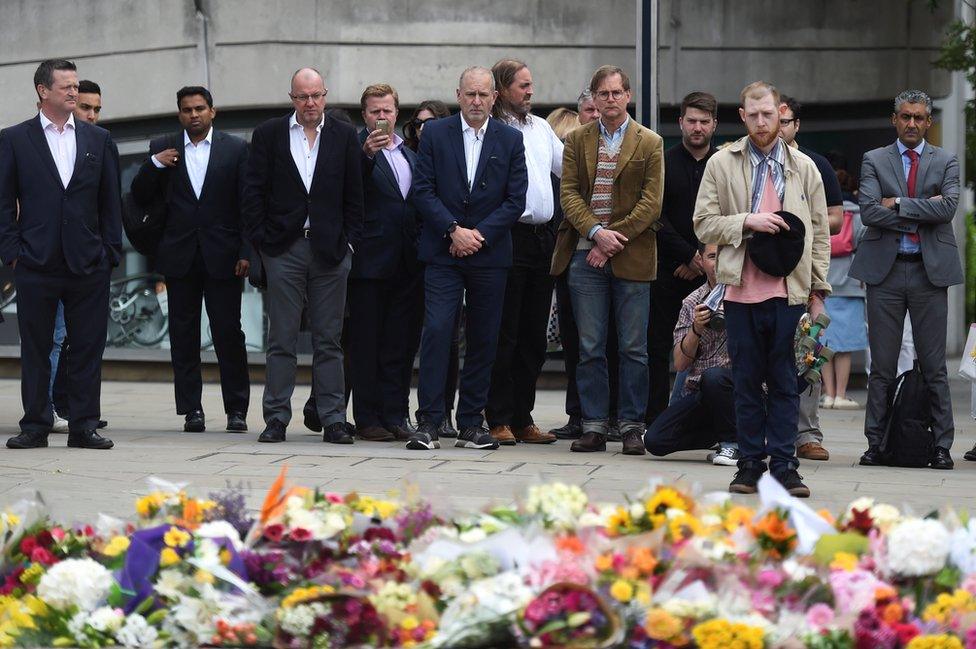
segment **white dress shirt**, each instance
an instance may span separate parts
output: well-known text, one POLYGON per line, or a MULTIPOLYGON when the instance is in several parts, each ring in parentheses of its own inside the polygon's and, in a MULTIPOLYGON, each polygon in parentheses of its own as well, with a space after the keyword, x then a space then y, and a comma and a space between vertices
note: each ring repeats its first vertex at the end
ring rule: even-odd
MULTIPOLYGON (((209 162, 211 151, 213 131, 212 126, 205 138, 195 145, 184 130, 184 150, 183 155, 185 167, 193 190, 197 198, 200 198, 209 162)), ((154 155, 151 159, 154 165, 158 168, 166 167, 154 155)))
POLYGON ((467 123, 462 114, 461 116, 462 128, 462 136, 464 148, 467 174, 468 190, 472 188, 482 149, 489 118, 488 117, 484 123, 477 131, 467 123))
MULTIPOLYGON (((316 128, 317 133, 314 144, 310 146, 302 125, 298 123, 295 112, 289 122, 290 152, 307 191, 310 191, 318 155, 322 129, 324 124, 324 114, 316 128)), ((307 217, 304 226, 305 230, 310 227, 310 222, 307 217)))
POLYGON ((63 128, 59 130, 57 126, 39 110, 40 123, 59 174, 63 187, 67 188, 72 176, 77 154, 77 147, 74 116, 70 114, 63 128))
POLYGON ((564 145, 555 134, 547 121, 530 113, 525 124, 516 121, 508 122, 511 126, 522 132, 528 179, 525 211, 519 221, 531 225, 544 224, 551 220, 555 208, 554 192, 550 174, 561 177, 564 145))

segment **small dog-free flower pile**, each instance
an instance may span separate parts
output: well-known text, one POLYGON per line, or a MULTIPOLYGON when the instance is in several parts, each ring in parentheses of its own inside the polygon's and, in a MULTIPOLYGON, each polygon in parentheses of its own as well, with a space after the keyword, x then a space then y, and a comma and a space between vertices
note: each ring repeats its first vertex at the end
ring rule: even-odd
POLYGON ((152 491, 138 500, 130 522, 104 517, 70 526, 49 521, 39 500, 17 502, 0 514, 0 646, 108 647, 273 647, 280 649, 343 647, 586 647, 667 648, 976 649, 976 522, 947 510, 921 517, 864 497, 840 512, 815 512, 764 478, 759 501, 745 505, 722 494, 703 494, 681 485, 657 483, 617 503, 594 503, 577 486, 555 483, 532 486, 524 498, 505 506, 447 516, 414 493, 383 497, 329 493, 288 484, 283 470, 258 511, 248 511, 241 490, 230 489, 199 498, 180 486, 154 481, 152 491))

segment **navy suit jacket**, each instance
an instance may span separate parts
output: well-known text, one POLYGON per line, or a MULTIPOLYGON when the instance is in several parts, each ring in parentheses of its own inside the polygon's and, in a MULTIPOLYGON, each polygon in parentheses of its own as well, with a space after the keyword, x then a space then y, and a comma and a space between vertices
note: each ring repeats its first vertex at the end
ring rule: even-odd
POLYGON ((176 148, 181 153, 176 167, 157 168, 150 158, 145 161, 131 184, 133 196, 140 205, 151 205, 157 197, 164 197, 167 208, 166 226, 155 259, 156 270, 166 276, 183 277, 191 269, 198 247, 208 273, 212 278, 234 278, 237 260, 249 258, 250 246, 245 244, 242 235, 241 201, 247 157, 247 143, 242 139, 214 130, 211 142, 210 156, 199 200, 193 190, 185 164, 184 131, 152 140, 149 149, 150 157, 168 148, 176 148))
MULTIPOLYGON (((389 279, 404 271, 414 273, 422 266, 417 257, 417 241, 419 229, 419 218, 411 199, 412 190, 404 200, 396 176, 384 153, 378 151, 372 159, 363 154, 363 175, 365 198, 365 215, 363 233, 353 257, 350 278, 373 279, 389 279)), ((416 173, 417 154, 404 145, 401 149, 410 167, 412 175, 416 173)), ((364 128, 359 137, 360 144, 364 143, 368 134, 364 128)))
POLYGON ((269 120, 258 126, 253 133, 245 178, 243 212, 249 239, 258 252, 272 256, 281 255, 298 238, 302 236, 304 221, 309 218, 312 249, 318 259, 329 266, 335 266, 344 260, 350 245, 355 248, 362 231, 363 211, 362 152, 354 127, 326 117, 320 133, 319 149, 310 190, 306 188, 290 153, 289 115, 269 120))
POLYGON ((511 229, 524 212, 528 183, 522 133, 494 118, 489 120, 472 188, 468 189, 465 155, 459 114, 426 123, 420 142, 418 160, 414 178, 413 201, 423 220, 418 252, 422 261, 437 264, 466 264, 485 267, 509 267, 512 263, 511 229), (463 228, 477 228, 485 240, 481 249, 472 255, 461 258, 453 258, 449 252, 451 240, 446 231, 455 220, 463 228))
POLYGON ((40 124, 39 116, 0 131, 0 259, 5 264, 16 263, 40 272, 69 272, 84 276, 120 263, 122 250, 121 201, 118 151, 106 129, 79 120, 75 121, 76 159, 69 185, 64 187, 40 124))

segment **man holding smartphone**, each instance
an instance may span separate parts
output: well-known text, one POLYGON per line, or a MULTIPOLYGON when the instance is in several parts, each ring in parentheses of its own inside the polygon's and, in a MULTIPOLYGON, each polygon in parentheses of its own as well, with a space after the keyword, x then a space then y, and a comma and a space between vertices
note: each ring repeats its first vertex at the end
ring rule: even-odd
POLYGON ((350 355, 354 360, 350 367, 354 421, 357 438, 370 441, 406 441, 412 432, 408 421, 410 380, 413 360, 419 345, 423 300, 422 267, 417 258, 418 220, 410 195, 416 155, 393 130, 398 116, 398 96, 396 90, 387 84, 375 84, 366 88, 361 97, 362 115, 366 126, 360 134, 363 153, 362 168, 365 193, 365 216, 363 237, 353 258, 348 287, 349 322, 348 327, 350 355))

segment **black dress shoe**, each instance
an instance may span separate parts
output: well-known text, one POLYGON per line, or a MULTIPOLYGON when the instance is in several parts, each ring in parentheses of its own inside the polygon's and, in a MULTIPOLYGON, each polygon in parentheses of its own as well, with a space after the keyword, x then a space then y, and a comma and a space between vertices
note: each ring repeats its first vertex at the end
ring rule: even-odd
POLYGON ((99 429, 103 429, 107 427, 109 423, 105 420, 99 420, 97 425, 96 428, 99 429))
POLYGON ((229 432, 247 432, 248 428, 246 420, 246 417, 243 413, 235 412, 227 414, 227 421, 226 430, 229 432))
POLYGON ((314 432, 321 432, 323 428, 317 411, 314 407, 309 408, 307 403, 306 406, 303 410, 304 420, 304 425, 310 430, 314 432))
POLYGON ((859 461, 859 465, 870 466, 881 466, 882 464, 881 448, 877 446, 870 446, 862 455, 859 461))
POLYGON ((976 445, 974 448, 964 454, 964 459, 968 461, 976 461, 976 445))
POLYGON ((564 426, 550 430, 549 432, 557 437, 557 439, 568 439, 572 440, 579 439, 582 435, 582 428, 580 419, 576 417, 570 417, 569 421, 564 426))
POLYGON ((80 448, 102 450, 107 450, 112 448, 115 444, 110 439, 103 437, 94 429, 90 429, 82 432, 69 432, 67 446, 73 448, 80 448))
POLYGON ((265 429, 258 438, 258 441, 264 443, 273 443, 284 442, 286 438, 286 428, 284 424, 276 420, 273 420, 268 423, 265 429))
POLYGON ((338 444, 353 444, 355 439, 349 434, 346 422, 337 422, 324 428, 323 433, 323 442, 338 444))
POLYGON ((643 441, 643 431, 637 430, 631 430, 623 434, 622 438, 623 446, 623 454, 628 455, 644 455, 646 451, 643 441))
POLYGON ((47 433, 35 432, 22 432, 17 435, 8 439, 6 443, 7 448, 14 449, 20 449, 43 448, 48 447, 47 433))
POLYGON ((203 432, 206 430, 205 423, 205 417, 202 410, 195 410, 185 415, 184 432, 203 432))
POLYGON ((954 464, 950 454, 949 450, 942 447, 937 446, 934 451, 933 456, 930 462, 930 467, 934 469, 946 470, 950 470, 954 468, 954 464))

